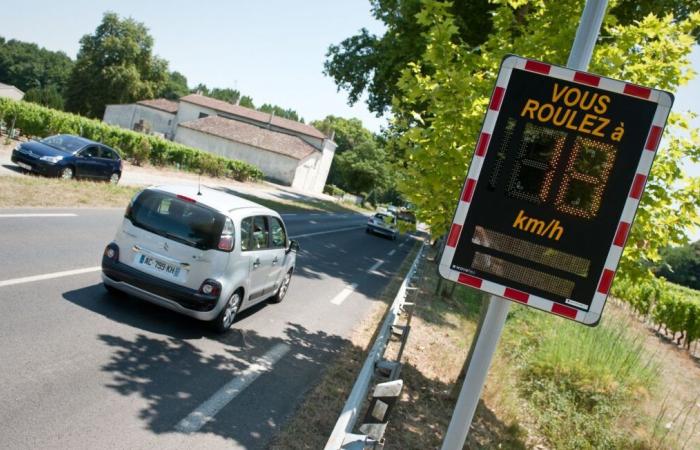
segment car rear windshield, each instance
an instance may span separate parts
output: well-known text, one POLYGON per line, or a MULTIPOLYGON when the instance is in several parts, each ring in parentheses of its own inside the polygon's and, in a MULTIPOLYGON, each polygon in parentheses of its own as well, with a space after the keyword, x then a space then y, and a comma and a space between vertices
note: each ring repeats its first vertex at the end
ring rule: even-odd
POLYGON ((207 250, 217 248, 225 221, 225 216, 214 210, 191 201, 181 199, 171 194, 154 190, 145 190, 137 196, 126 216, 135 226, 196 248, 207 250))
POLYGON ((375 218, 384 222, 385 223, 389 224, 393 224, 395 222, 395 218, 394 216, 380 213, 376 213, 378 214, 375 214, 375 218))

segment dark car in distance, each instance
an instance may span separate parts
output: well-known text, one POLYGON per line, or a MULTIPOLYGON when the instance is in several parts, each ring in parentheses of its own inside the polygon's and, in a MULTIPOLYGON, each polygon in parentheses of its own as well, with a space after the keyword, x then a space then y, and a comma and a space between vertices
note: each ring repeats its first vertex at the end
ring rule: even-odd
POLYGON ((55 135, 37 141, 33 140, 19 144, 12 152, 11 161, 23 169, 42 175, 60 177, 64 179, 81 178, 107 180, 115 184, 119 181, 122 171, 122 160, 118 153, 110 147, 104 145, 82 137, 70 135, 55 135))

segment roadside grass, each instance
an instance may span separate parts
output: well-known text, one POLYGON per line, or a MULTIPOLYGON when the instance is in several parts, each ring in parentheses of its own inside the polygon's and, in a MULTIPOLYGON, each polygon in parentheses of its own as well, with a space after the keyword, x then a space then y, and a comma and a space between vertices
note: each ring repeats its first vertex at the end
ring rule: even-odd
MULTIPOLYGON (((0 207, 5 208, 38 207, 126 207, 132 196, 146 186, 114 185, 109 183, 80 180, 66 180, 44 177, 28 174, 20 176, 0 176, 0 207)), ((306 199, 281 199, 277 200, 245 194, 225 188, 217 188, 222 190, 258 203, 282 213, 303 213, 314 212, 355 213, 362 210, 351 208, 344 204, 336 204, 330 201, 306 199)))
MULTIPOLYGON (((667 378, 670 371, 679 371, 671 359, 661 359, 651 334, 625 311, 610 304, 599 327, 591 328, 519 305, 513 304, 464 448, 493 449, 670 449, 695 448, 699 397, 687 398, 676 392, 668 393, 666 383, 675 383, 676 379, 667 378)), ((385 449, 418 449, 439 448, 447 428, 462 382, 459 376, 474 334, 483 297, 474 290, 444 283, 438 296, 438 276, 432 251, 419 269, 416 287, 407 300, 416 304, 407 345, 402 358, 404 387, 400 401, 395 407, 385 435, 385 449)), ((372 332, 382 316, 377 312, 354 339, 341 358, 329 367, 296 415, 283 429, 271 448, 322 448, 344 403, 362 363, 372 332)), ((681 371, 676 377, 687 377, 690 386, 697 375, 681 371)), ((397 346, 394 342, 386 349, 389 357, 397 346)), ((388 298, 397 290, 392 285, 388 298)))
POLYGON ((366 358, 368 349, 376 336, 378 326, 395 296, 418 251, 420 243, 416 243, 404 260, 396 274, 389 280, 372 312, 368 316, 356 329, 345 348, 341 352, 335 361, 327 367, 318 383, 312 387, 305 399, 294 414, 285 424, 274 438, 268 448, 272 450, 306 449, 313 450, 324 448, 337 419, 354 384, 356 377, 366 358))
POLYGON ((105 182, 98 182, 67 180, 26 175, 27 176, 0 176, 0 207, 5 208, 38 207, 126 207, 129 201, 141 188, 130 186, 113 185, 105 182))

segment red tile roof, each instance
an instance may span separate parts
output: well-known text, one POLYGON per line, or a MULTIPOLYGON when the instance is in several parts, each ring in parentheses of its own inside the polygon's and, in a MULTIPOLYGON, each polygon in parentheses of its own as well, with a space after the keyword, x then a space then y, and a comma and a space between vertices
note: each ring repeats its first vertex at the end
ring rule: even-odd
POLYGON ((302 160, 317 151, 314 147, 296 136, 270 130, 261 127, 236 120, 213 116, 178 124, 179 126, 256 147, 290 157, 298 160, 302 160))
POLYGON ((271 114, 244 107, 208 97, 196 94, 191 94, 180 98, 180 100, 237 116, 247 118, 265 124, 271 121, 274 126, 320 139, 325 138, 325 135, 320 131, 312 126, 291 120, 271 115, 271 114))
POLYGON ((176 113, 178 109, 178 102, 169 100, 164 98, 159 99, 143 100, 137 102, 138 104, 156 109, 170 113, 176 113))

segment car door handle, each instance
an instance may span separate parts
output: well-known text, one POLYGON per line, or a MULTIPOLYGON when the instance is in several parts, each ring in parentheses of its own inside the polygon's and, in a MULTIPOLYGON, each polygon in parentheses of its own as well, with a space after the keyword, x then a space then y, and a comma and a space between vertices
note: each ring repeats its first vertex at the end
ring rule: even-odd
POLYGON ((275 257, 272 261, 272 265, 274 266, 275 265, 279 262, 279 259, 276 255, 275 257))
POLYGON ((253 268, 255 269, 259 267, 261 263, 260 264, 260 260, 258 257, 253 263, 253 268))

